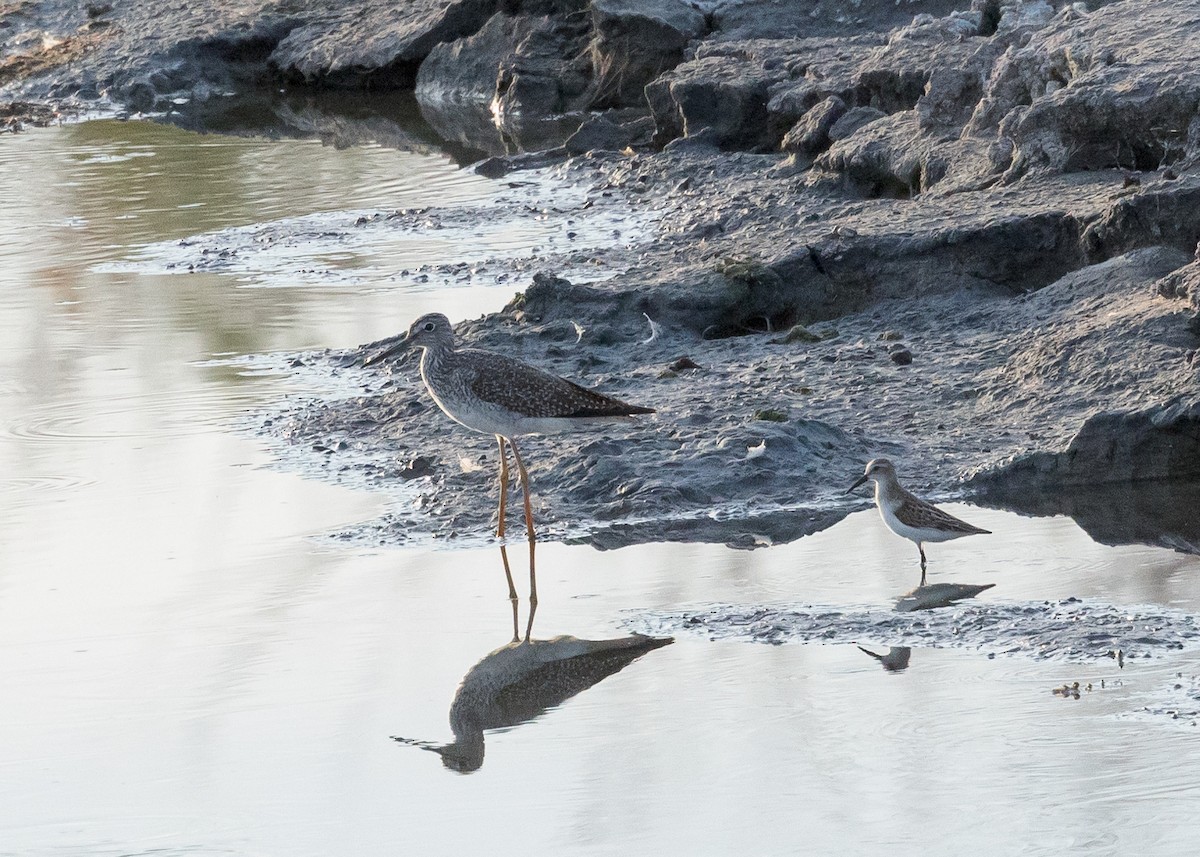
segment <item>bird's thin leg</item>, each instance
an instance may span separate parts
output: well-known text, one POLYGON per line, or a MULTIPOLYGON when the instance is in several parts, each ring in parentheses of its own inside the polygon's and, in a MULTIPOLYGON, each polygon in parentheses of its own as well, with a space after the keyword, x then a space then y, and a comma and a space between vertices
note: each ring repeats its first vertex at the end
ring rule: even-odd
POLYGON ((510 437, 509 442, 512 450, 522 484, 524 496, 524 507, 527 531, 530 548, 530 596, 531 618, 532 622, 532 611, 536 609, 537 599, 534 551, 536 536, 534 527, 528 474, 519 453, 518 447, 510 437))
MULTIPOLYGON (((497 435, 500 458, 500 481, 497 538, 503 540, 506 524, 506 512, 509 478, 505 440, 503 436, 497 435)), ((515 598, 515 589, 511 594, 515 598)), ((511 575, 510 577, 510 590, 511 588, 511 575)))
POLYGON ((513 452, 515 461, 517 465, 524 495, 524 509, 528 538, 531 543, 536 539, 534 528, 528 473, 519 454, 518 446, 509 438, 509 443, 513 452))
POLYGON ((509 598, 512 608, 513 634, 513 642, 520 642, 518 630, 518 610, 519 602, 512 575, 505 547, 502 543, 500 547, 501 556, 509 590, 509 598))
POLYGON ((536 542, 530 539, 529 546, 530 588, 530 607, 527 624, 525 638, 529 642, 537 607, 537 602, 534 555, 536 542))
MULTIPOLYGON (((500 457, 500 486, 498 516, 497 538, 502 540, 505 533, 507 497, 509 482, 509 478, 505 440, 502 436, 497 435, 500 457)), ((518 628, 518 612, 519 602, 508 559, 505 546, 501 542, 500 549, 508 587, 508 596, 512 606, 513 618, 514 642, 519 641, 518 628)))
POLYGON ((921 577, 920 586, 925 586, 926 582, 926 557, 924 553, 922 544, 918 542, 918 548, 920 553, 921 563, 921 569, 922 573, 921 577))

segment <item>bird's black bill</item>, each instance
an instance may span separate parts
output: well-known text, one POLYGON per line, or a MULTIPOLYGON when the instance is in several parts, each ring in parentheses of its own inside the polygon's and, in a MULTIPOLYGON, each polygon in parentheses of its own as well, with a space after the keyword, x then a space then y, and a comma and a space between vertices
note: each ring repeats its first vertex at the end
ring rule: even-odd
POLYGON ((431 742, 424 741, 396 736, 390 736, 392 740, 404 745, 416 747, 421 749, 440 753, 443 748, 442 746, 431 742))
POLYGON ((865 475, 858 479, 855 483, 848 488, 846 493, 852 492, 860 486, 867 481, 868 477, 865 475))
POLYGON ((363 365, 368 366, 378 363, 404 351, 409 347, 409 341, 407 336, 398 342, 380 352, 370 356, 364 360, 363 365))

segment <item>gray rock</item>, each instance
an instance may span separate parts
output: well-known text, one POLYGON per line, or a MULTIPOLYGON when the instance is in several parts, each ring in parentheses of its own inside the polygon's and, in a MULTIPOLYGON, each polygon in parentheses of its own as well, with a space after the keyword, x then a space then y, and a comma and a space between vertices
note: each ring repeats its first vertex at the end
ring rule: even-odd
POLYGON ((1106 258, 1134 248, 1154 244, 1165 244, 1190 252, 1200 241, 1200 176, 1194 175, 1175 181, 1157 181, 1140 186, 1133 194, 1120 196, 1093 222, 1089 224, 1083 238, 1088 253, 1094 258, 1106 258))
POLYGON ((988 0, 982 5, 991 7, 999 17, 995 24, 995 31, 1002 34, 1038 29, 1050 23, 1055 15, 1054 6, 1045 0, 999 0, 995 2, 988 0))
POLYGON ((1156 282, 1155 291, 1159 296, 1170 299, 1186 300, 1190 297, 1193 305, 1200 309, 1200 260, 1196 260, 1171 272, 1156 282))
POLYGON ((968 117, 970 108, 979 98, 992 60, 1002 52, 1005 40, 984 38, 979 35, 979 16, 956 14, 941 18, 933 18, 924 14, 888 36, 886 43, 873 50, 857 67, 854 78, 859 104, 867 104, 889 113, 911 109, 925 93, 930 80, 936 71, 952 70, 975 80, 974 90, 966 94, 967 102, 962 121, 968 117), (982 52, 981 59, 974 56, 982 52))
POLYGON ((1084 15, 1074 7, 1065 8, 1048 26, 1032 34, 1027 44, 1008 52, 998 64, 966 129, 969 134, 997 133, 1013 139, 1017 150, 1007 177, 1010 181, 1032 170, 1069 171, 1120 167, 1147 171, 1200 156, 1200 127, 1194 107, 1200 100, 1200 80, 1194 73, 1200 61, 1200 25, 1193 0, 1125 0, 1084 15))
MULTIPOLYGON (((653 3, 633 3, 628 0, 599 0, 590 5, 590 13, 546 15, 528 3, 518 4, 528 14, 497 13, 476 33, 433 48, 417 74, 416 96, 431 124, 466 142, 491 136, 488 127, 495 124, 507 139, 552 145, 564 139, 553 135, 561 126, 547 127, 546 119, 596 107, 636 105, 645 110, 644 85, 679 62, 689 41, 703 32, 704 16, 678 0, 659 0, 653 3)), ((617 133, 612 126, 592 126, 568 150, 576 154, 595 148, 623 148, 636 138, 635 128, 617 133), (586 140, 603 132, 604 139, 586 140)), ((577 120, 567 134, 580 126, 577 120)))
MULTIPOLYGON (((809 37, 729 40, 710 38, 697 45, 694 59, 677 67, 675 77, 700 90, 707 74, 707 87, 714 92, 728 79, 753 79, 767 84, 766 127, 758 125, 738 143, 730 143, 733 135, 721 132, 722 147, 765 148, 786 145, 785 151, 810 156, 822 152, 828 143, 849 139, 864 126, 887 115, 915 111, 915 126, 905 122, 893 126, 900 134, 883 131, 868 153, 847 154, 822 166, 838 170, 841 163, 860 174, 850 179, 859 185, 927 189, 948 176, 954 179, 953 190, 982 185, 1012 164, 1012 144, 999 145, 996 135, 960 142, 958 134, 974 112, 997 60, 1017 41, 1028 36, 1027 27, 988 32, 984 11, 971 11, 936 18, 926 14, 904 19, 906 24, 884 38, 861 26, 852 35, 816 36, 820 28, 805 32, 809 37), (838 99, 845 107, 828 128, 829 99, 838 99), (868 182, 863 172, 878 174, 868 182)), ((679 103, 654 91, 651 101, 660 124, 658 143, 683 134, 684 120, 662 121, 679 103)), ((1018 14, 1004 6, 996 5, 995 16, 1018 14)), ((791 32, 780 22, 776 34, 791 32)))
POLYGON ((484 105, 502 125, 508 116, 561 114, 584 107, 589 83, 589 65, 578 57, 588 41, 586 27, 565 25, 557 19, 541 16, 510 16, 501 13, 491 17, 479 31, 470 36, 436 46, 421 65, 416 80, 415 94, 423 108, 440 111, 462 105, 484 105))
POLYGON ((922 135, 914 111, 907 111, 889 116, 882 116, 872 108, 854 108, 860 113, 848 127, 858 126, 849 134, 835 124, 832 134, 846 135, 817 160, 820 168, 843 175, 864 195, 869 197, 890 196, 907 198, 936 182, 945 174, 944 164, 929 164, 930 151, 922 135))
POLYGON ((1011 148, 993 141, 969 138, 931 136, 922 126, 919 110, 912 110, 893 114, 861 128, 850 137, 834 144, 817 161, 819 168, 835 173, 843 179, 842 185, 854 188, 867 197, 885 196, 907 198, 937 187, 940 193, 948 193, 985 187, 995 181, 995 176, 1010 164, 1011 148))
POLYGON ((858 0, 850 4, 842 0, 730 0, 718 4, 713 16, 715 33, 721 39, 781 38, 823 35, 853 35, 866 30, 885 31, 909 23, 916 14, 945 15, 968 4, 966 0, 858 0))
POLYGON ((837 96, 830 96, 807 111, 785 135, 781 147, 785 151, 811 155, 819 153, 828 147, 831 141, 829 134, 830 130, 847 109, 845 102, 837 96))
POLYGON ((775 76, 771 85, 768 112, 774 125, 785 132, 808 111, 826 98, 837 97, 849 106, 860 103, 857 76, 859 68, 887 41, 881 34, 870 33, 838 38, 818 38, 729 43, 705 41, 697 50, 697 55, 738 54, 754 59, 764 70, 771 70, 775 76))
POLYGON ((270 62, 284 73, 309 81, 357 86, 373 78, 397 74, 410 85, 418 63, 437 45, 476 32, 494 13, 497 0, 411 0, 398 8, 391 4, 342 4, 291 31, 271 52, 270 62))
POLYGON ((844 113, 835 121, 827 132, 830 140, 835 142, 849 138, 864 127, 887 116, 885 112, 873 107, 865 106, 858 106, 852 108, 844 113))
POLYGON ((645 85, 682 60, 687 43, 705 33, 705 15, 681 0, 592 0, 591 7, 594 34, 589 47, 592 60, 594 85, 591 107, 606 107, 644 104, 643 92, 645 85))
POLYGON ((559 145, 580 126, 581 117, 568 115, 583 109, 589 101, 590 63, 585 55, 589 34, 585 20, 544 16, 495 14, 476 34, 434 47, 417 72, 415 93, 423 115, 443 136, 498 154, 518 149, 544 149, 559 145))
POLYGON ((1136 411, 1104 412, 1088 419, 1063 453, 1039 452, 1018 458, 1010 463, 976 476, 971 484, 976 487, 1015 491, 1106 484, 1200 479, 1200 398, 1177 397, 1171 401, 1136 411))
POLYGON ((490 157, 481 161, 474 166, 474 170, 477 174, 487 178, 495 179, 505 176, 509 171, 509 166, 503 158, 495 157, 490 157))
POLYGON ((497 13, 479 31, 431 49, 416 78, 416 95, 426 113, 436 114, 435 125, 463 124, 457 115, 463 107, 479 115, 476 126, 493 117, 505 132, 515 133, 539 119, 596 107, 638 105, 644 108, 643 86, 682 59, 686 43, 703 32, 704 16, 678 0, 635 3, 624 0, 597 0, 590 5, 590 16, 581 14, 583 7, 552 16, 530 3, 516 4, 523 14, 497 13))
POLYGON ((633 129, 616 123, 602 116, 595 116, 586 120, 574 134, 565 141, 564 146, 568 154, 577 155, 596 150, 620 151, 631 144, 635 137, 633 129))
MULTIPOLYGON (((663 149, 665 153, 684 156, 688 153, 705 153, 719 150, 721 138, 716 129, 709 127, 705 127, 687 136, 681 136, 671 140, 663 149)), ((710 226, 705 226, 700 230, 707 235, 711 232, 710 226)), ((661 129, 656 126, 656 131, 653 139, 658 140, 661 129)))
POLYGON ((766 144, 768 75, 751 65, 729 57, 708 57, 684 64, 658 78, 646 87, 646 96, 657 125, 655 142, 662 146, 674 138, 694 136, 705 129, 710 129, 718 146, 725 148, 750 148, 766 144))

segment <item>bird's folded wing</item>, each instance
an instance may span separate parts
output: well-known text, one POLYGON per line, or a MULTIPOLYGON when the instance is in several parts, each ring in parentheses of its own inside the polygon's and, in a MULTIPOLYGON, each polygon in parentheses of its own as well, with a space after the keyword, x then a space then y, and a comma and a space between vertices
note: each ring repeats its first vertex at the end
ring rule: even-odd
POLYGON ((896 514, 900 520, 912 527, 934 529, 967 534, 980 534, 989 532, 963 521, 936 507, 915 497, 907 498, 896 514))
POLYGON ((497 358, 485 368, 477 368, 469 383, 470 391, 480 399, 524 416, 536 418, 568 418, 613 417, 652 412, 651 409, 634 406, 585 388, 547 372, 517 361, 497 355, 491 355, 497 358))

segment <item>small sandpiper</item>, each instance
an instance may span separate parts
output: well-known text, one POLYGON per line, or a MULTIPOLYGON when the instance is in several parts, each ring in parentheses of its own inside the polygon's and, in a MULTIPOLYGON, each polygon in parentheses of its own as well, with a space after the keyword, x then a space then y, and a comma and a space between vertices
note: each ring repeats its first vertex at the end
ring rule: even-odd
POLYGON ((500 492, 497 537, 504 537, 508 476, 506 443, 511 446, 523 489, 526 528, 531 547, 535 539, 528 475, 514 439, 521 435, 559 433, 598 422, 654 413, 654 409, 630 404, 583 387, 535 367, 504 355, 478 349, 456 349, 452 326, 445 315, 434 313, 423 315, 412 323, 404 339, 364 361, 367 366, 414 347, 423 349, 420 370, 426 388, 440 409, 455 421, 475 431, 496 436, 500 453, 500 492))
POLYGON ((863 475, 847 491, 853 491, 869 479, 875 482, 875 500, 886 526, 893 532, 916 543, 920 553, 922 575, 920 585, 924 587, 926 580, 926 559, 922 542, 942 542, 973 534, 987 534, 991 532, 960 520, 912 494, 899 484, 893 462, 882 457, 868 462, 863 475))

